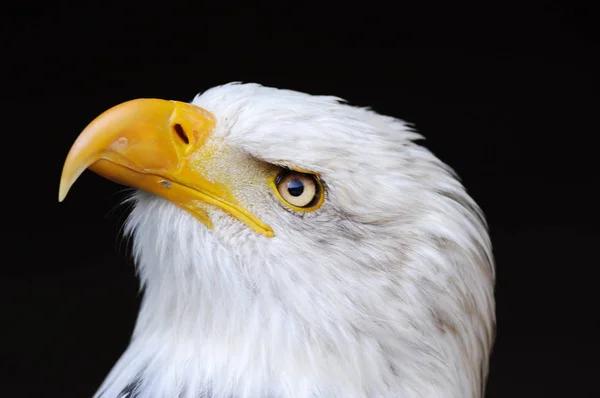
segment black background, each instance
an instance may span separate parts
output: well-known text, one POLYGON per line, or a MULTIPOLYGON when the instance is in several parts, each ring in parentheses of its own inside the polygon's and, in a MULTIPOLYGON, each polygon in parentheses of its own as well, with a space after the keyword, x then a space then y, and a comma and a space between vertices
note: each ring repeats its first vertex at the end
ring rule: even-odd
POLYGON ((498 336, 491 363, 487 397, 599 396, 600 317, 598 313, 598 213, 596 145, 598 107, 598 7, 570 2, 524 2, 518 5, 435 4, 385 5, 369 2, 329 4, 325 2, 238 6, 227 2, 162 3, 105 1, 102 5, 75 1, 2 3, 2 44, 2 193, 4 220, 0 294, 2 338, 2 388, 24 397, 90 397, 128 343, 140 297, 126 245, 117 237, 127 210, 117 205, 123 196, 121 188, 87 171, 75 185, 63 205, 57 202, 58 183, 63 161, 77 134, 98 114, 119 102, 143 96, 190 101, 197 92, 230 81, 254 82, 318 94, 332 94, 413 123, 427 138, 426 145, 459 173, 472 196, 479 202, 488 217, 496 254, 498 336))

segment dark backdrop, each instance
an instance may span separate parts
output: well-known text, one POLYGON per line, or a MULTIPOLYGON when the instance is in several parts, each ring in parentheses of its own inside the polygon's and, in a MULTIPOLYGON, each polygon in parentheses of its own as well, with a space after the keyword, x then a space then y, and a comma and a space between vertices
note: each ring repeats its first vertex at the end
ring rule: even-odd
POLYGON ((193 6, 173 1, 160 3, 104 1, 103 5, 72 1, 38 3, 16 2, 2 5, 2 93, 2 194, 4 219, 0 294, 1 307, 3 386, 23 397, 90 397, 128 343, 140 299, 127 248, 117 237, 127 210, 118 206, 123 189, 87 171, 61 205, 56 201, 62 161, 79 132, 99 113, 122 101, 144 96, 190 101, 197 92, 230 81, 256 82, 318 94, 332 94, 413 123, 427 138, 426 145, 455 169, 488 216, 497 262, 498 338, 492 358, 488 397, 600 396, 598 383, 600 318, 597 307, 598 229, 597 165, 598 65, 598 7, 567 2, 523 2, 519 5, 429 4, 392 7, 369 2, 338 4, 292 2, 288 5, 240 7, 196 0, 193 6))

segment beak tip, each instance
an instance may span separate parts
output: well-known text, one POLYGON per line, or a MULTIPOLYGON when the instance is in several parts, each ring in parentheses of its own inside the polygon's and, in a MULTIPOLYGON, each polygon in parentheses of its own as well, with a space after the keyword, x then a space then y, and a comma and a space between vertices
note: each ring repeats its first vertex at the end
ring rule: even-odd
POLYGON ((63 202, 67 195, 70 188, 71 187, 67 184, 65 182, 63 179, 61 179, 58 196, 58 202, 63 202))

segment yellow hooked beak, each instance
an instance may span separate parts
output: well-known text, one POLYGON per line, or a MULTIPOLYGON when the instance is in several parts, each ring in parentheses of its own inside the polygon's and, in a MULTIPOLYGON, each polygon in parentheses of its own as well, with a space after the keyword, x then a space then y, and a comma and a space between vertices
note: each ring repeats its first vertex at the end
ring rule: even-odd
POLYGON ((193 215, 211 229, 212 225, 206 204, 220 208, 258 232, 268 237, 274 236, 272 229, 242 206, 236 199, 226 184, 206 179, 199 170, 209 162, 214 153, 209 150, 203 151, 203 147, 215 124, 215 117, 204 109, 182 102, 153 99, 137 99, 113 107, 92 121, 77 138, 69 152, 64 165, 59 188, 59 201, 63 201, 70 188, 86 168, 117 183, 141 189, 162 196, 193 215))

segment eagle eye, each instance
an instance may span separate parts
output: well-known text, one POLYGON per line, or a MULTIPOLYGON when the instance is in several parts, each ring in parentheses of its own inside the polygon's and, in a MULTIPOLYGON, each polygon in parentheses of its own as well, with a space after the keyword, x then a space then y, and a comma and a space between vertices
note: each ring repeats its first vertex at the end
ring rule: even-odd
POLYGON ((275 188, 278 198, 282 203, 296 211, 305 212, 313 211, 319 208, 323 201, 323 189, 322 184, 318 177, 312 174, 299 172, 288 170, 284 170, 277 175, 274 182, 275 188))

